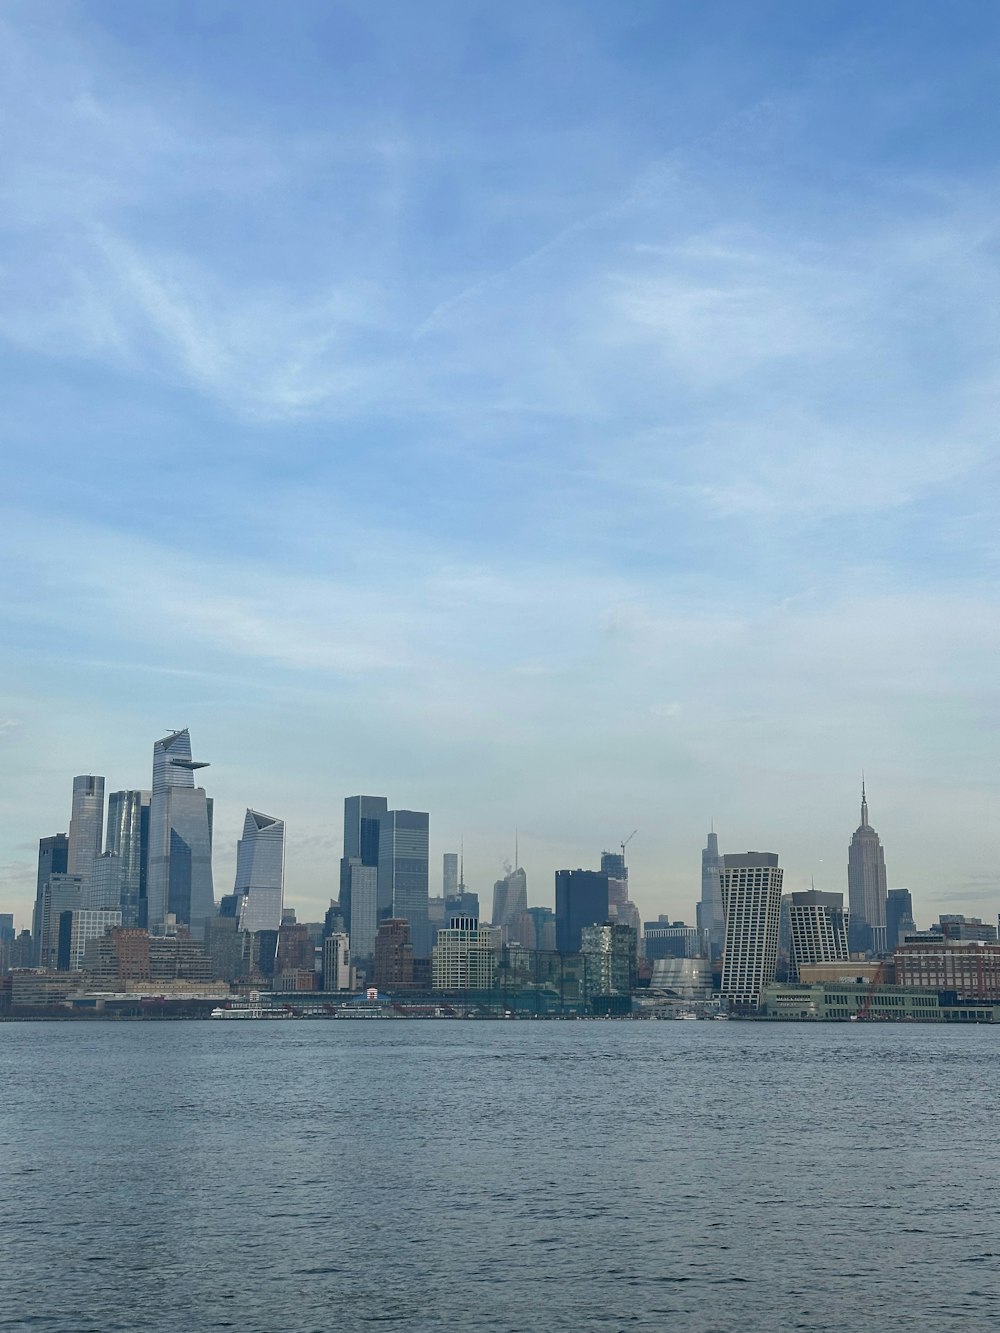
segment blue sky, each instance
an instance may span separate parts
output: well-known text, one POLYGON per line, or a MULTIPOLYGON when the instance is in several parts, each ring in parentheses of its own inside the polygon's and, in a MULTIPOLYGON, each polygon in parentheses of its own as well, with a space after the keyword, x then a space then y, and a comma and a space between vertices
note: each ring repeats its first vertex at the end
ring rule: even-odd
POLYGON ((703 836, 713 816, 723 850, 777 849, 790 887, 843 889, 863 767, 892 883, 911 886, 921 921, 942 910, 996 913, 996 540, 1000 178, 994 137, 1000 14, 988 4, 343 3, 12 3, 0 10, 0 375, 4 450, 0 897, 25 916, 38 837, 65 828, 73 773, 105 773, 111 789, 148 784, 153 740, 187 724, 218 808, 216 891, 227 891, 247 804, 288 820, 287 896, 311 917, 335 890, 342 796, 364 790, 431 813, 433 871, 464 834, 468 882, 487 892, 518 830, 532 902, 550 902, 555 868, 590 864, 629 833, 634 895, 644 915, 692 916, 703 836))

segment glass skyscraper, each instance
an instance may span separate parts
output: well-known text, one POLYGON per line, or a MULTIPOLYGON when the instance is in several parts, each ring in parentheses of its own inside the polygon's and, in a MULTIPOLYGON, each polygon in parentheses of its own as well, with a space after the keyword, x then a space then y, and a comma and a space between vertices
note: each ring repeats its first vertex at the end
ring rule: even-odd
POLYGON ((378 866, 378 921, 394 918, 408 920, 414 957, 430 957, 430 936, 428 914, 429 876, 429 817, 427 813, 406 810, 386 811, 380 820, 378 866))
POLYGON ((108 813, 105 854, 95 862, 93 883, 89 897, 90 906, 96 909, 113 910, 120 907, 124 926, 146 926, 147 879, 149 852, 149 823, 151 792, 143 790, 125 790, 111 793, 108 799, 108 813), (112 892, 111 884, 116 882, 116 889, 112 892))
POLYGON ((237 865, 234 891, 238 899, 238 928, 243 931, 278 930, 281 924, 283 893, 284 839, 285 825, 280 819, 247 808, 242 836, 237 845, 237 865))
POLYGON ((369 902, 367 893, 372 877, 354 873, 361 868, 377 868, 379 861, 379 843, 380 823, 388 808, 387 798, 376 796, 355 795, 344 799, 344 814, 343 854, 340 869, 340 909, 351 940, 351 948, 356 958, 370 957, 373 951, 377 920, 370 915, 375 909, 374 901, 369 902), (357 923, 353 921, 355 888, 366 898, 357 923), (361 935, 355 940, 355 924, 360 928, 361 935))
POLYGON ((151 934, 164 934, 169 914, 174 916, 178 924, 186 924, 197 939, 203 937, 205 920, 215 914, 211 859, 212 845, 213 804, 203 789, 194 786, 194 772, 208 765, 192 760, 189 731, 185 728, 158 740, 154 746, 153 778, 149 812, 149 858, 147 883, 148 925, 151 934))
POLYGON ((713 829, 707 837, 707 845, 702 851, 701 897, 696 910, 697 928, 708 936, 711 959, 720 958, 725 940, 726 925, 722 896, 721 879, 723 863, 718 844, 718 838, 713 829))
POLYGON ((103 829, 105 780, 103 776, 82 775, 73 779, 72 807, 68 838, 68 874, 81 876, 85 883, 89 874, 92 862, 100 854, 103 829))

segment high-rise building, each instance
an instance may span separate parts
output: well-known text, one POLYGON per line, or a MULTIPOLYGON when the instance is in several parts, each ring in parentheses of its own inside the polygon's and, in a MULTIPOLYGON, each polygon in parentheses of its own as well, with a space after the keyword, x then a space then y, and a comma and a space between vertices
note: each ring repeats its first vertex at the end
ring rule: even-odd
POLYGON ((36 895, 40 893, 51 874, 68 874, 68 855, 69 843, 67 834, 62 833, 48 837, 39 840, 39 846, 36 888, 36 895))
POLYGON ((114 792, 109 795, 105 856, 118 857, 119 887, 119 901, 124 926, 146 926, 147 880, 149 856, 149 821, 151 793, 145 790, 134 789, 114 792))
POLYGON ((380 922, 377 933, 374 952, 374 984, 378 989, 392 990, 412 988, 413 983, 413 971, 414 951, 411 941, 411 929, 409 921, 404 918, 389 918, 380 922))
POLYGON ((701 895, 696 912, 696 922, 698 929, 707 933, 711 958, 718 959, 721 955, 725 939, 725 916, 722 899, 721 880, 723 865, 718 846, 718 837, 713 828, 707 838, 707 846, 702 850, 701 895))
POLYGON ((38 895, 35 905, 32 930, 35 952, 35 965, 42 968, 53 968, 57 967, 60 920, 62 913, 81 909, 84 880, 81 875, 51 874, 38 895))
POLYGON ((247 808, 242 836, 237 845, 237 861, 234 891, 239 900, 238 929, 252 933, 261 930, 277 930, 281 923, 283 900, 284 836, 285 826, 282 820, 247 808))
MULTIPOLYGON (((379 839, 381 818, 387 811, 388 805, 385 797, 357 795, 344 799, 343 853, 340 865, 340 905, 346 928, 351 938, 352 949, 356 957, 371 957, 374 944, 375 924, 371 927, 370 946, 362 953, 354 939, 352 866, 377 868, 379 859, 379 839)), ((362 934, 368 942, 368 922, 364 921, 362 934)), ((368 880, 363 878, 361 883, 366 884, 368 880)))
POLYGON ((378 855, 378 906, 379 920, 404 919, 409 922, 414 958, 430 957, 428 910, 429 878, 429 817, 427 813, 407 810, 392 810, 385 813, 380 820, 378 855))
POLYGON ((848 961, 849 957, 847 914, 844 909, 842 894, 811 890, 791 893, 788 908, 790 936, 788 970, 788 982, 799 981, 801 964, 848 961))
POLYGON ((848 869, 850 944, 852 952, 871 954, 884 954, 886 947, 886 905, 887 893, 884 855, 878 834, 869 824, 864 780, 862 786, 861 822, 853 835, 849 850, 848 869))
POLYGON ((481 925, 475 917, 454 916, 447 927, 440 931, 432 953, 432 986, 435 991, 476 991, 489 990, 494 988, 501 949, 502 931, 498 926, 481 925))
POLYGON ((122 914, 120 910, 102 910, 81 909, 63 911, 60 915, 57 966, 59 970, 77 971, 82 968, 86 944, 90 940, 102 937, 110 928, 122 926, 122 914))
POLYGON ((345 892, 350 906, 350 921, 349 934, 352 954, 356 961, 369 960, 373 957, 378 926, 378 867, 364 865, 358 858, 351 858, 346 867, 342 861, 341 906, 345 892))
POLYGON ((527 911, 527 895, 526 872, 521 868, 512 868, 507 863, 505 876, 494 883, 492 925, 502 927, 509 927, 518 915, 527 911))
POLYGON ((68 874, 81 876, 85 882, 94 858, 100 854, 103 830, 105 778, 92 775, 82 775, 73 778, 72 810, 68 838, 68 874))
MULTIPOLYGON (((628 874, 624 852, 615 853, 604 851, 601 856, 601 872, 608 875, 609 891, 609 905, 613 910, 628 903, 628 874)), ((613 916, 618 915, 614 911, 613 916)))
POLYGON ((886 904, 886 952, 893 952, 903 941, 905 936, 917 932, 913 913, 911 893, 907 888, 890 888, 887 893, 886 904))
POLYGON ((147 911, 150 934, 164 935, 169 914, 180 924, 186 925, 197 939, 203 936, 205 920, 215 915, 212 867, 213 803, 203 788, 194 786, 194 772, 209 765, 192 760, 189 732, 186 728, 169 734, 155 743, 149 818, 149 862, 147 884, 147 911))
POLYGON ((325 937, 323 943, 323 959, 322 990, 327 991, 348 991, 353 989, 349 942, 347 933, 333 933, 325 937))
POLYGON ((609 914, 608 876, 599 871, 577 869, 557 871, 555 877, 555 904, 556 948, 561 953, 579 953, 582 927, 607 922, 609 914))
POLYGON ((748 852, 744 854, 727 854, 723 856, 721 887, 726 927, 722 963, 721 996, 734 1006, 757 1010, 764 987, 774 981, 777 964, 783 871, 778 867, 778 855, 773 853, 748 852))
POLYGON ((531 919, 533 925, 534 941, 532 946, 535 950, 552 952, 556 952, 556 935, 555 914, 553 909, 545 907, 529 907, 526 915, 531 919))
POLYGON ((604 923, 582 927, 580 951, 586 961, 585 985, 588 998, 598 995, 612 995, 629 996, 637 984, 637 936, 632 928, 622 924, 604 923))
POLYGON ((457 895, 459 884, 459 857, 457 853, 443 853, 442 895, 445 899, 457 895))

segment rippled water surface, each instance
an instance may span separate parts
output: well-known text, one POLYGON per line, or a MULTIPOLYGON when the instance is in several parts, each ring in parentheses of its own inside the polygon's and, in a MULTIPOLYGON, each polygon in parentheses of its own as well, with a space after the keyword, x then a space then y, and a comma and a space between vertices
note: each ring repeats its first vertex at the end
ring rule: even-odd
POLYGON ((1000 1328, 997 1109, 999 1034, 988 1029, 685 1022, 300 1022, 290 1023, 0 1024, 0 1162, 0 1328, 55 1330, 245 1330, 669 1330, 673 1333, 893 1330, 974 1331, 1000 1328))

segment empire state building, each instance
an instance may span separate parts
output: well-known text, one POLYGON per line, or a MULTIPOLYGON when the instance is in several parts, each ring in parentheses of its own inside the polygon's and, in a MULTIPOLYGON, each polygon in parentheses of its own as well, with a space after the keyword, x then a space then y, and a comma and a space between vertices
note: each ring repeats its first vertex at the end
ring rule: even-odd
POLYGON ((849 931, 850 948, 853 953, 882 954, 886 947, 886 911, 887 885, 884 855, 878 834, 869 823, 864 781, 862 787, 861 822, 853 835, 849 849, 848 870, 849 908, 850 912, 849 931))

